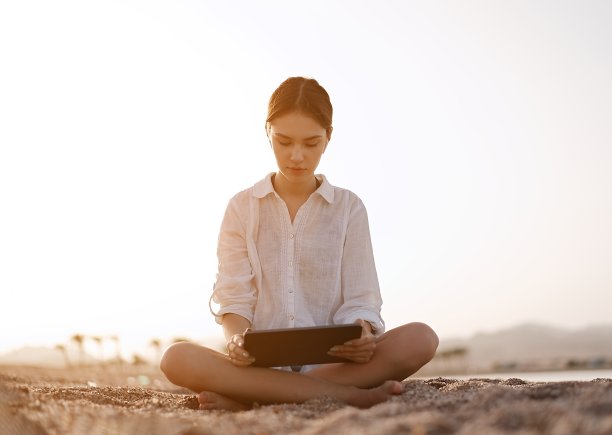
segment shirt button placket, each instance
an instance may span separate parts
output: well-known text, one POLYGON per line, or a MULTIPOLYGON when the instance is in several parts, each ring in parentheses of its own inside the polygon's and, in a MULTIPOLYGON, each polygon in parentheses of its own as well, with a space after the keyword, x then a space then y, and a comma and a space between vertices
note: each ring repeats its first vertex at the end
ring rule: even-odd
POLYGON ((289 235, 288 244, 286 263, 287 265, 287 276, 288 304, 287 308, 289 324, 291 327, 295 327, 295 297, 294 288, 295 284, 294 279, 294 260, 293 262, 294 255, 295 235, 292 231, 289 235))

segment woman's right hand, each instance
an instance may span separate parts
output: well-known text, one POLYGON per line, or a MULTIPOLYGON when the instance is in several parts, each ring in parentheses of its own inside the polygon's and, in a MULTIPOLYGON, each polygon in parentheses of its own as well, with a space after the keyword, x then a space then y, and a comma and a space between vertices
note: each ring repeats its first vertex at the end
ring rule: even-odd
POLYGON ((236 366, 242 367, 251 365, 255 360, 244 348, 244 333, 237 333, 232 336, 229 341, 227 345, 229 357, 231 362, 236 366))

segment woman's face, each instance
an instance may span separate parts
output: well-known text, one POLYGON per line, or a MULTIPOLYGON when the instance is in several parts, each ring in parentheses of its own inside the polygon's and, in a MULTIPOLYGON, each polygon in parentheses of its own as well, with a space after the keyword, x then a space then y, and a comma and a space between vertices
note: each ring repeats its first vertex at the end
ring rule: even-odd
POLYGON ((291 112, 275 119, 268 125, 268 134, 275 156, 280 173, 290 182, 297 183, 311 181, 316 169, 329 141, 328 131, 315 120, 298 112, 291 112))

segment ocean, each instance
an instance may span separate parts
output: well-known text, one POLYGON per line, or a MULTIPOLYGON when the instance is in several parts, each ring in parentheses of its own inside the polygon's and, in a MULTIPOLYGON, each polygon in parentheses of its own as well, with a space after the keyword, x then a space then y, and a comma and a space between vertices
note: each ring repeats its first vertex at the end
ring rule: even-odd
MULTIPOLYGON (((575 381, 590 381, 599 378, 605 378, 612 379, 612 370, 608 369, 600 370, 580 370, 558 371, 526 372, 494 373, 471 374, 461 375, 441 375, 444 377, 455 379, 465 380, 473 378, 482 378, 499 379, 518 378, 526 381, 539 382, 552 382, 575 381)), ((429 379, 434 377, 426 377, 429 379)))

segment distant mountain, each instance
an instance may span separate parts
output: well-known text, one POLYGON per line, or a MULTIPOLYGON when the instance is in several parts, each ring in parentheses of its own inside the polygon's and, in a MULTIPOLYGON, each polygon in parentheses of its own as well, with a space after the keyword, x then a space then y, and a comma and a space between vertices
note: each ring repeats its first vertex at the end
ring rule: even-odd
MULTIPOLYGON (((552 364, 556 361, 566 361, 573 359, 612 358, 612 325, 597 325, 575 330, 570 330, 538 324, 530 323, 490 333, 479 333, 468 339, 457 339, 441 340, 437 355, 442 356, 452 350, 463 349, 463 353, 459 352, 456 360, 462 359, 459 365, 466 367, 471 371, 488 370, 495 365, 509 365, 513 363, 540 365, 552 364)), ((445 365, 443 361, 436 361, 437 366, 445 365)))

